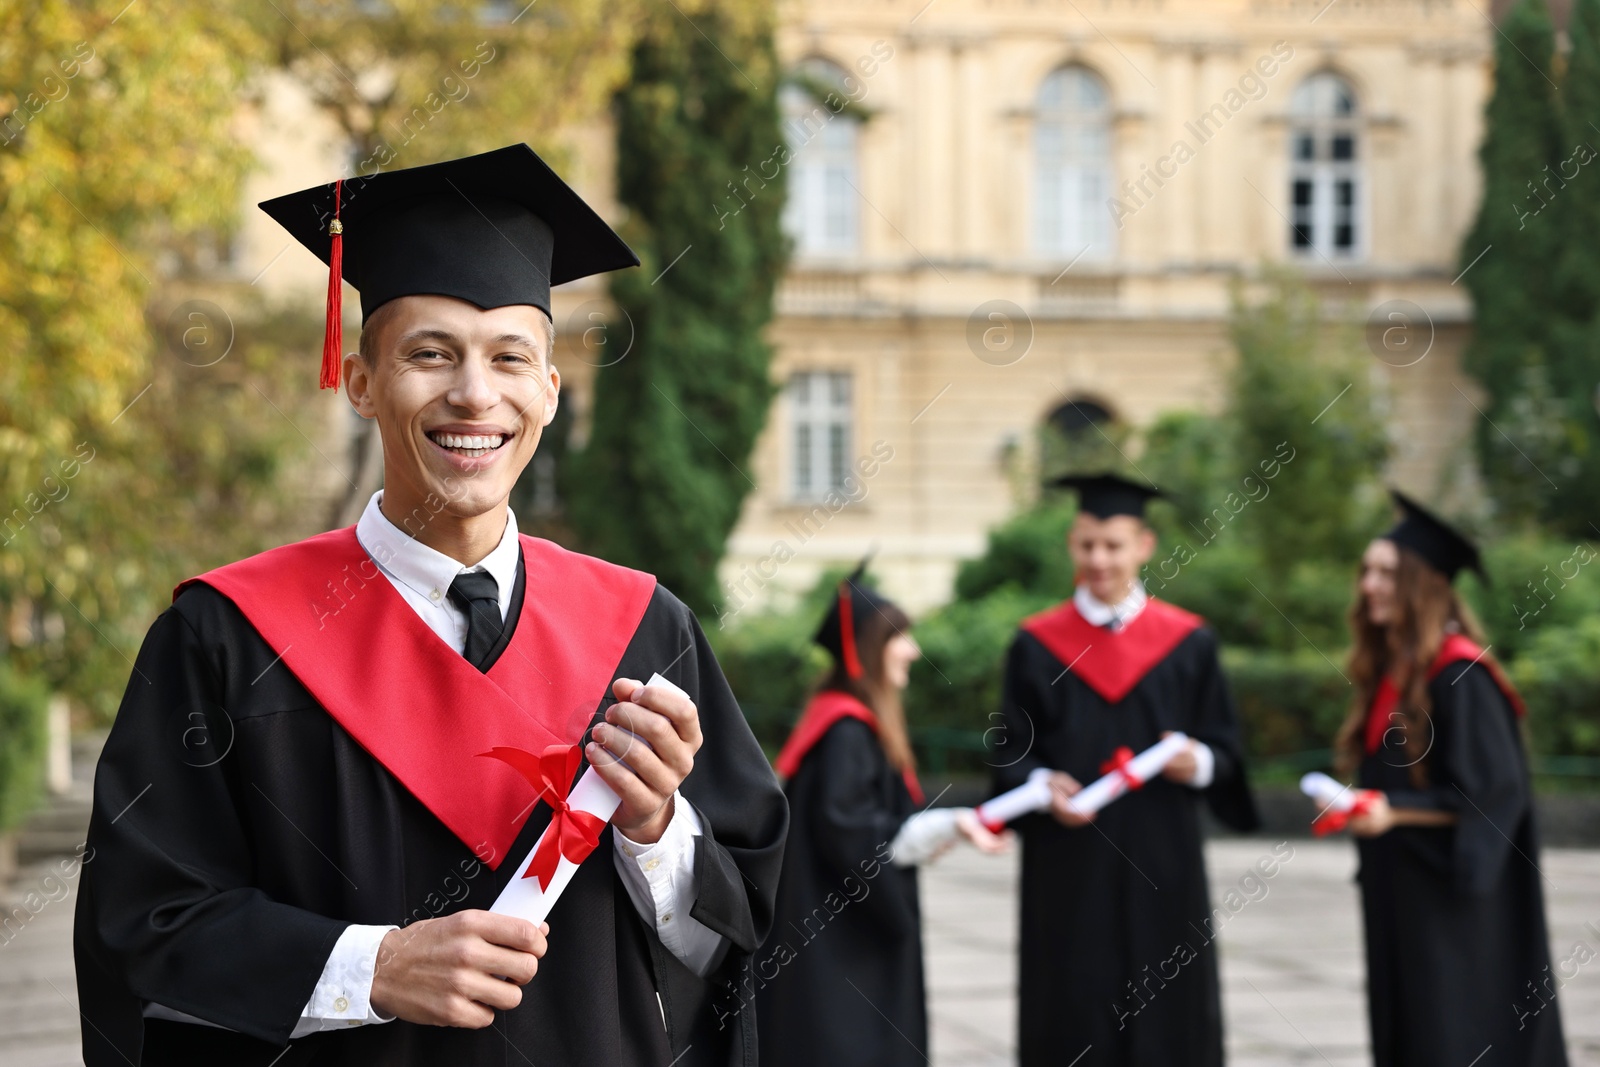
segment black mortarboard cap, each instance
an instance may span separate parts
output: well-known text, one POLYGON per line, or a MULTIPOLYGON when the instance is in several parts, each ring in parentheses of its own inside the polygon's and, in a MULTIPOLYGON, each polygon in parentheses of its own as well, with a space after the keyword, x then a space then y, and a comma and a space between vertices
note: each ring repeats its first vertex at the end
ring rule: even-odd
POLYGON ((870 552, 848 576, 840 581, 830 607, 814 637, 814 642, 829 652, 837 662, 843 665, 851 678, 861 678, 864 672, 859 654, 859 634, 862 621, 872 613, 892 603, 863 581, 870 552))
POLYGON ((1102 519, 1124 514, 1144 518, 1146 504, 1151 499, 1164 496, 1158 489, 1132 481, 1112 473, 1099 473, 1090 475, 1070 474, 1053 479, 1052 485, 1075 490, 1079 494, 1080 510, 1102 519))
POLYGON ((1487 580, 1477 546, 1456 529, 1398 490, 1391 489, 1390 494, 1402 514, 1400 520, 1383 538, 1416 552, 1431 566, 1452 580, 1463 569, 1471 569, 1487 580))
POLYGON ((639 264, 638 258, 613 230, 526 144, 517 144, 470 157, 320 185, 263 202, 259 206, 330 267, 327 334, 325 338, 323 383, 337 386, 342 344, 339 334, 339 277, 360 293, 363 323, 377 307, 397 297, 424 293, 456 297, 486 309, 525 303, 550 313, 550 287, 594 274, 639 264))

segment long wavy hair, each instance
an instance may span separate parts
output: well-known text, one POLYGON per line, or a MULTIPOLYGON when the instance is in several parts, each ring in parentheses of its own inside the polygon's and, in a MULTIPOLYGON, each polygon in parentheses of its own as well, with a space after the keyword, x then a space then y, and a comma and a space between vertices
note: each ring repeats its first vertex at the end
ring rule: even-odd
POLYGON ((886 677, 884 652, 893 636, 910 630, 910 619, 900 608, 891 603, 883 603, 879 608, 856 620, 854 629, 863 678, 851 678, 843 664, 836 662, 817 687, 817 691, 840 691, 852 695, 873 710, 878 722, 877 735, 889 762, 897 771, 914 770, 915 763, 900 691, 886 677))
MULTIPOLYGON (((1457 632, 1485 646, 1482 629, 1447 577, 1410 549, 1397 545, 1398 561, 1395 573, 1394 611, 1389 623, 1382 625, 1371 622, 1366 596, 1359 591, 1348 616, 1354 644, 1346 669, 1357 691, 1350 712, 1335 738, 1335 764, 1340 773, 1353 774, 1364 756, 1365 723, 1380 681, 1388 674, 1401 696, 1395 708, 1413 786, 1427 785, 1427 755, 1433 742, 1432 707, 1428 692, 1429 670, 1447 635, 1457 632)), ((1486 652, 1483 661, 1494 662, 1486 652)))

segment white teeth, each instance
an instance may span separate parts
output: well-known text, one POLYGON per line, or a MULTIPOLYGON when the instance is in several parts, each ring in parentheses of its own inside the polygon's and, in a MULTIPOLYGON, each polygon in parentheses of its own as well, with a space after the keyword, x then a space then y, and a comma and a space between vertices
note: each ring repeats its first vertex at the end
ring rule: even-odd
POLYGON ((433 435, 433 439, 442 446, 454 449, 485 452, 499 447, 506 439, 506 435, 463 435, 440 433, 433 435))

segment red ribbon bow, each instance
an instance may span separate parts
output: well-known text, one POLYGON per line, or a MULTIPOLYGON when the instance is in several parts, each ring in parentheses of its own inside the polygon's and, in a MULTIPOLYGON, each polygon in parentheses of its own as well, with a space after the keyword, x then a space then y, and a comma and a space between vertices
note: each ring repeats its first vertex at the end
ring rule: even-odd
POLYGON ((1135 755, 1129 746, 1121 746, 1114 750, 1110 759, 1101 764, 1100 770, 1102 774, 1116 773, 1121 777, 1129 790, 1137 790, 1145 783, 1130 768, 1135 755))
POLYGON ((1324 836, 1344 830, 1353 817, 1364 814, 1371 810, 1377 798, 1377 791, 1364 789, 1355 791, 1352 807, 1344 811, 1327 810, 1311 823, 1314 836, 1324 836))
POLYGON ((577 746, 552 745, 540 756, 518 749, 499 746, 479 755, 500 759, 519 772, 552 808, 552 818, 523 877, 537 877, 542 892, 547 889, 563 857, 579 865, 597 846, 606 822, 591 813, 572 809, 568 802, 568 793, 581 761, 581 749, 577 746))

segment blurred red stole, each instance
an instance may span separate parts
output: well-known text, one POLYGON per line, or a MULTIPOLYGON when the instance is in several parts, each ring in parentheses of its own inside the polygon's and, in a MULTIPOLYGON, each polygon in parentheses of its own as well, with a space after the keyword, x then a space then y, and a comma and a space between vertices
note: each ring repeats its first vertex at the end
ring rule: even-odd
POLYGON ((520 535, 527 584, 512 640, 485 675, 439 638, 385 577, 348 527, 274 549, 187 580, 176 587, 173 599, 194 581, 210 585, 234 603, 322 707, 483 861, 497 868, 537 800, 532 788, 511 766, 480 755, 499 745, 533 751, 578 743, 609 688, 624 651, 639 627, 656 585, 655 577, 566 550, 546 540, 520 535))
MULTIPOLYGON (((1474 641, 1462 634, 1449 634, 1429 667, 1428 676, 1430 682, 1452 663, 1465 661, 1469 663, 1483 662, 1490 672, 1493 679, 1519 718, 1526 714, 1526 705, 1497 662, 1481 660, 1486 651, 1474 641)), ((1373 755, 1381 748, 1384 734, 1392 726, 1391 716, 1399 702, 1399 691, 1386 674, 1379 682, 1365 723, 1364 748, 1367 755, 1373 755)))
MULTIPOLYGON (((852 695, 836 690, 822 690, 815 694, 808 703, 774 763, 777 773, 787 780, 794 776, 804 758, 833 725, 845 718, 855 718, 869 725, 876 735, 878 728, 877 717, 871 708, 852 695)), ((907 789, 916 804, 924 804, 925 795, 913 767, 906 767, 902 773, 907 789)))
POLYGON ((1020 628, 1034 636, 1065 667, 1109 703, 1118 703, 1155 667, 1171 653, 1181 641, 1203 624, 1202 618, 1152 597, 1134 619, 1115 632, 1086 621, 1071 599, 1053 608, 1025 619, 1020 628))

